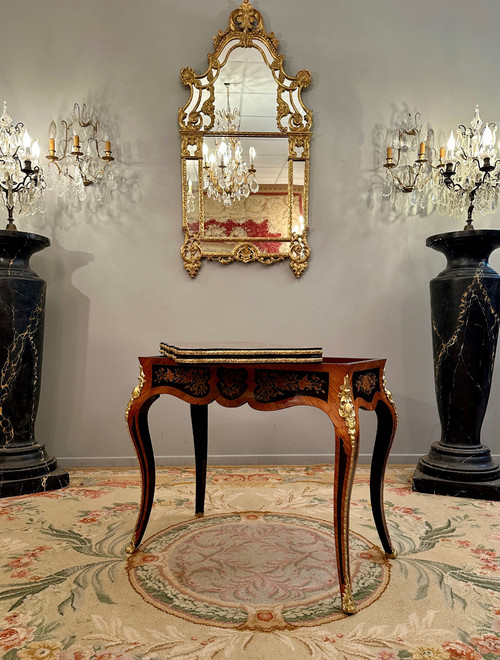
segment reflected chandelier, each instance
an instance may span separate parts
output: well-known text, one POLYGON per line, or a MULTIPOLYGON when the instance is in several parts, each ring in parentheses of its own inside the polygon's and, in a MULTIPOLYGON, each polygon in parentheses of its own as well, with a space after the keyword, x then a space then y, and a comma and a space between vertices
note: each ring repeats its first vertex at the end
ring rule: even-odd
POLYGON ((249 167, 243 158, 243 149, 239 140, 232 135, 239 131, 241 117, 238 108, 231 109, 229 93, 230 83, 224 83, 226 87, 227 99, 227 108, 216 111, 214 132, 223 134, 221 138, 215 137, 215 150, 210 155, 207 143, 203 143, 203 187, 209 197, 222 202, 227 207, 244 197, 245 198, 259 190, 254 163, 256 153, 253 145, 249 150, 249 167))
POLYGON ((42 190, 46 187, 42 172, 38 164, 40 150, 37 140, 32 144, 29 134, 24 124, 20 123, 13 125, 12 120, 7 111, 7 105, 4 101, 3 113, 0 119, 0 189, 4 196, 4 202, 8 212, 8 223, 5 229, 12 230, 17 230, 12 214, 27 215, 45 211, 42 195, 42 190))
POLYGON ((71 123, 62 119, 63 131, 62 137, 56 150, 57 127, 55 121, 51 122, 49 130, 49 152, 46 157, 49 161, 49 166, 47 174, 47 184, 50 189, 55 189, 56 193, 70 202, 81 202, 90 196, 92 201, 98 203, 103 201, 107 191, 115 190, 116 186, 111 170, 107 168, 114 159, 112 155, 110 141, 100 139, 99 134, 100 122, 92 119, 84 103, 80 112, 80 106, 75 102, 71 123))

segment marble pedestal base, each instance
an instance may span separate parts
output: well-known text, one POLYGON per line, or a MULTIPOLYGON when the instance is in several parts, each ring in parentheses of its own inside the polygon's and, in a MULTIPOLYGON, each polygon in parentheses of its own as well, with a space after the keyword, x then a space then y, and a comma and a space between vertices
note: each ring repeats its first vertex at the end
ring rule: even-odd
POLYGON ((29 259, 33 253, 47 247, 50 243, 46 237, 23 232, 2 230, 0 234, 0 498, 56 489, 69 484, 68 472, 57 467, 57 462, 35 438, 35 424, 39 398, 42 360, 46 283, 30 268, 29 259))
POLYGON ((500 501, 500 478, 485 482, 470 482, 453 479, 451 474, 446 478, 441 478, 426 474, 417 468, 413 476, 413 490, 423 493, 452 496, 457 497, 467 497, 475 499, 483 499, 496 501, 500 501))
POLYGON ((492 460, 489 448, 481 444, 476 447, 452 447, 441 442, 437 442, 432 445, 428 455, 420 459, 413 477, 413 489, 419 492, 481 499, 500 500, 500 467, 492 460))
MULTIPOLYGON (((62 468, 57 466, 57 460, 53 457, 49 457, 49 461, 42 461, 28 468, 24 462, 20 461, 17 468, 13 467, 9 469, 2 469, 0 484, 0 498, 36 493, 59 489, 69 485, 69 476, 67 471, 62 468)), ((41 446, 39 451, 44 452, 41 446)))
POLYGON ((413 489, 420 492, 485 499, 500 500, 500 467, 492 459, 490 449, 481 443, 480 433, 489 400, 500 320, 500 277, 488 264, 489 254, 500 245, 500 230, 471 230, 436 235, 427 239, 427 245, 445 254, 448 266, 430 283, 431 299, 434 367, 436 396, 441 425, 441 440, 432 445, 427 455, 420 459, 413 477, 413 489))

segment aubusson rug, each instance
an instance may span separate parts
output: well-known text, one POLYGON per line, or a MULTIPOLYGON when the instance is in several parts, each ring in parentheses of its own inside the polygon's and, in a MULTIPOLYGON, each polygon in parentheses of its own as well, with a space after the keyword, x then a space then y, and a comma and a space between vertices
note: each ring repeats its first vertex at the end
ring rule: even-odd
POLYGON ((141 550, 129 559, 124 552, 135 522, 141 482, 137 470, 72 470, 70 487, 60 491, 0 500, 0 650, 4 659, 87 660, 233 659, 254 660, 283 659, 472 660, 500 658, 500 503, 411 493, 410 480, 413 468, 389 467, 386 482, 386 509, 391 535, 400 557, 389 562, 379 548, 368 499, 368 468, 358 467, 351 508, 351 563, 353 590, 359 612, 352 617, 341 614, 334 556, 332 523, 333 469, 328 466, 296 467, 209 468, 205 518, 193 517, 194 469, 159 468, 155 505, 141 550))

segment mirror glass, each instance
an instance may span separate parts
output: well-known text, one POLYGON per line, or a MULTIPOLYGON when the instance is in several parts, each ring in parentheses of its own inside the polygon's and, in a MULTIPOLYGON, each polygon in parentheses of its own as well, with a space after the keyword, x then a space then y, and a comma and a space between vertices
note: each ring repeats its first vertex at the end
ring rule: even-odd
POLYGON ((216 110, 227 107, 227 88, 225 84, 229 83, 230 101, 230 107, 238 109, 241 115, 240 131, 261 132, 273 132, 277 131, 276 114, 276 95, 277 86, 271 71, 264 58, 272 62, 267 48, 240 48, 234 40, 231 44, 231 50, 214 85, 216 110))
POLYGON ((190 68, 181 69, 181 80, 190 90, 189 100, 179 112, 181 142, 184 245, 181 249, 185 269, 193 277, 197 274, 203 258, 226 264, 234 261, 270 264, 289 259, 292 270, 298 278, 308 266, 309 247, 307 243, 308 221, 309 160, 312 114, 303 103, 300 93, 310 82, 310 72, 300 71, 294 79, 283 71, 283 56, 278 53, 278 42, 273 33, 266 33, 260 13, 247 0, 231 13, 227 30, 214 37, 214 52, 208 55, 209 68, 199 76, 190 68))
POLYGON ((308 214, 304 207, 306 202, 304 191, 305 191, 305 161, 293 161, 293 192, 294 200, 292 218, 292 225, 291 232, 297 234, 302 234, 304 229, 304 216, 308 214))
POLYGON ((199 232, 200 207, 199 204, 199 174, 198 159, 189 159, 185 161, 186 165, 187 190, 186 211, 188 227, 190 232, 195 233, 199 232))
MULTIPOLYGON (((289 239, 288 188, 288 145, 285 139, 261 139, 257 141, 251 138, 241 138, 240 143, 243 150, 243 158, 249 162, 249 149, 256 143, 259 151, 255 148, 254 165, 259 188, 254 192, 245 189, 239 198, 229 205, 207 193, 204 196, 204 228, 202 236, 205 242, 212 241, 220 244, 209 246, 218 252, 228 255, 234 250, 235 245, 249 239, 256 244, 259 250, 267 255, 278 254, 286 254, 287 246, 281 239, 289 239)), ((205 138, 204 143, 209 145, 210 153, 215 149, 216 137, 205 138)))

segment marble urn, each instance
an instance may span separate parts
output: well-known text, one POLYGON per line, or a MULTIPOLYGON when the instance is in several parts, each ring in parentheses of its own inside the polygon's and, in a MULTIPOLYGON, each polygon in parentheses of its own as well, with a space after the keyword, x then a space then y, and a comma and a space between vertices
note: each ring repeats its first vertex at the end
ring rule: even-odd
POLYGON ((46 283, 30 268, 29 261, 32 254, 50 245, 49 238, 26 232, 0 230, 0 239, 0 497, 19 495, 55 489, 68 485, 69 480, 68 473, 57 466, 57 460, 48 454, 44 446, 35 441, 35 426, 40 390, 44 326, 46 283))
POLYGON ((491 252, 500 245, 500 230, 465 230, 431 236, 426 241, 427 246, 443 253, 447 259, 447 266, 430 284, 435 388, 441 427, 441 440, 432 444, 428 454, 419 460, 413 479, 413 489, 422 492, 496 500, 500 500, 500 466, 492 459, 490 448, 481 442, 481 428, 487 408, 493 374, 500 319, 500 277, 488 262, 491 252))

